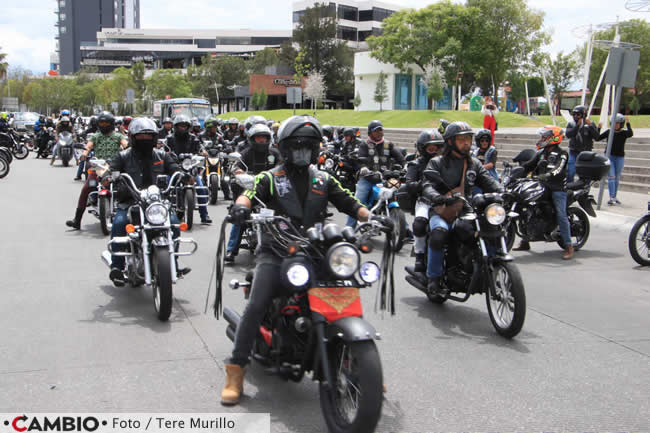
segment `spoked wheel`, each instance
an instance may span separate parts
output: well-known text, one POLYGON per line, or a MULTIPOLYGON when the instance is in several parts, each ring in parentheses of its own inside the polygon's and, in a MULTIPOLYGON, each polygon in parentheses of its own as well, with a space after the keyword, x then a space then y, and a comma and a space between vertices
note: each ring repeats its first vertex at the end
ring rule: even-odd
POLYGON ((0 179, 6 177, 10 170, 10 165, 6 158, 5 158, 3 154, 0 153, 0 179))
POLYGON ((502 336, 507 338, 511 338, 517 335, 523 327, 526 311, 526 303, 524 286, 518 268, 512 263, 503 262, 493 264, 490 273, 491 281, 489 285, 489 289, 486 293, 486 301, 491 322, 498 333, 502 336))
POLYGON ((650 214, 643 217, 634 224, 629 236, 629 250, 632 257, 636 262, 643 266, 650 266, 650 214))
POLYGON ((152 258, 152 268, 153 272, 152 285, 154 304, 157 314, 159 321, 167 321, 171 315, 172 305, 172 285, 170 253, 167 246, 154 247, 152 258))
POLYGON ((404 244, 405 239, 407 232, 407 227, 406 218, 404 212, 399 208, 392 208, 389 212, 390 216, 394 223, 393 240, 393 250, 398 253, 402 248, 404 244))
POLYGON ((20 144, 15 148, 13 150, 14 155, 17 159, 22 160, 26 158, 29 154, 29 149, 24 145, 20 144))
MULTIPOLYGON (((569 207, 567 210, 567 214, 569 222, 572 241, 574 248, 576 251, 583 247, 587 241, 590 233, 590 224, 588 215, 581 209, 576 207, 569 207)), ((563 250, 565 247, 563 241, 561 239, 556 242, 563 250)))
POLYGON ((100 221, 101 229, 104 235, 108 235, 111 233, 112 225, 112 211, 110 208, 110 200, 106 197, 101 197, 98 204, 99 210, 99 217, 100 221))
POLYGON ((185 221, 188 227, 188 230, 191 230, 193 223, 194 211, 196 198, 195 195, 195 191, 192 189, 187 189, 184 193, 184 206, 185 210, 184 215, 185 221))
POLYGON ((383 397, 383 379, 380 359, 374 341, 366 341, 347 343, 339 340, 328 348, 328 354, 332 377, 335 382, 329 389, 321 382, 319 386, 321 407, 329 431, 333 433, 367 433, 374 432, 381 413, 383 397))

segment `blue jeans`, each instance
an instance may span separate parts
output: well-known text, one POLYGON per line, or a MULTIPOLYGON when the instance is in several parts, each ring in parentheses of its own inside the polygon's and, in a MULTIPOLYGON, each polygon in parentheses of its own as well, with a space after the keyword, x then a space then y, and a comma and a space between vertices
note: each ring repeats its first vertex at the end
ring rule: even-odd
MULTIPOLYGON (((363 178, 357 182, 356 187, 355 197, 363 204, 369 208, 370 203, 369 203, 373 188, 374 184, 363 178)), ((357 221, 356 218, 349 216, 346 225, 353 227, 355 226, 357 221)))
POLYGON ((227 246, 227 251, 238 251, 241 241, 241 226, 233 224, 231 228, 229 239, 227 246))
MULTIPOLYGON (((444 249, 437 250, 430 247, 429 245, 428 250, 427 277, 430 278, 436 278, 442 276, 443 271, 444 249)), ((434 214, 429 221, 430 230, 432 231, 437 228, 442 228, 449 231, 449 225, 443 218, 436 214, 434 214)))
POLYGON ((571 237, 570 227, 567 214, 567 193, 563 191, 555 191, 551 193, 553 202, 556 212, 557 222, 559 226, 561 236, 565 247, 572 244, 571 237))
POLYGON ((619 186, 620 180, 624 166, 624 156, 616 156, 610 155, 609 159, 611 163, 608 180, 608 186, 609 194, 610 198, 616 198, 619 186))
POLYGON ((197 188, 196 189, 196 195, 203 195, 206 197, 197 197, 197 201, 199 205, 198 209, 201 220, 205 220, 208 216, 207 208, 208 198, 208 194, 209 194, 208 190, 204 185, 201 176, 197 175, 195 178, 197 188))
MULTIPOLYGON (((110 238, 127 236, 126 227, 128 223, 128 210, 124 209, 118 208, 114 217, 110 238)), ((125 269, 125 257, 112 255, 111 263, 113 268, 117 268, 123 270, 125 269)), ((113 251, 118 252, 127 250, 127 244, 118 244, 112 246, 113 251)), ((171 224, 178 224, 181 222, 173 211, 170 216, 170 220, 171 224)), ((174 240, 180 236, 180 230, 177 228, 172 228, 172 236, 174 240)))
POLYGON ((567 171, 567 182, 573 182, 576 172, 576 159, 578 154, 573 153, 569 152, 568 166, 567 171))

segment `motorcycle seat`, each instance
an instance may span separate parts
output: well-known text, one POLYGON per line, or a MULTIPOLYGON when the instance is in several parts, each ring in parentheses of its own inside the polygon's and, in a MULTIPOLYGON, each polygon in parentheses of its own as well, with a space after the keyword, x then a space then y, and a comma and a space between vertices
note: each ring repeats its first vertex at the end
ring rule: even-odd
POLYGON ((580 179, 577 181, 571 182, 567 184, 567 189, 569 190, 573 190, 573 191, 582 189, 585 187, 586 183, 581 179, 580 179))

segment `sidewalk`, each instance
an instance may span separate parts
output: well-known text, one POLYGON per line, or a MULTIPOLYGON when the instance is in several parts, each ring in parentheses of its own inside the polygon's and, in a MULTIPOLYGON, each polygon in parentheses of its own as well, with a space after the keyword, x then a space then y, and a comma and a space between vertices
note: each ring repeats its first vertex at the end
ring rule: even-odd
MULTIPOLYGON (((631 192, 619 191, 617 195, 622 204, 613 206, 606 205, 609 198, 607 187, 605 187, 600 211, 594 206, 598 217, 594 219, 590 219, 593 225, 601 225, 616 229, 624 232, 628 232, 632 226, 641 216, 646 214, 648 210, 648 202, 650 199, 650 191, 645 194, 631 192)), ((595 199, 598 200, 599 188, 593 187, 591 192, 595 199)))

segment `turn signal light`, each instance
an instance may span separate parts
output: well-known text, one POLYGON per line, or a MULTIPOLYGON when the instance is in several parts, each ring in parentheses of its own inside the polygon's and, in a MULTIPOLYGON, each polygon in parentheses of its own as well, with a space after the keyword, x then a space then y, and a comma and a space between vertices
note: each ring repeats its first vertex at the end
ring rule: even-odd
POLYGON ((287 248, 287 253, 292 256, 296 254, 298 251, 298 246, 295 244, 289 244, 287 248))
POLYGON ((130 234, 130 233, 134 233, 136 231, 135 226, 131 224, 127 224, 126 227, 126 232, 130 234))
POLYGON ((186 222, 185 224, 184 222, 179 225, 180 231, 183 231, 184 232, 188 230, 188 226, 186 222))

